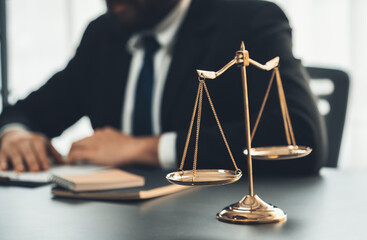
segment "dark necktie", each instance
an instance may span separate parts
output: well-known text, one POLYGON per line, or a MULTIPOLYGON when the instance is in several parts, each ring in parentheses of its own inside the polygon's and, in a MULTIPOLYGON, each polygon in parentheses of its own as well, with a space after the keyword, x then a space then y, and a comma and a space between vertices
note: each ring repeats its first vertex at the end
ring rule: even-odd
POLYGON ((154 82, 154 66, 153 59, 155 54, 159 47, 159 44, 156 39, 152 36, 147 36, 143 38, 144 50, 144 59, 141 71, 138 80, 136 90, 134 112, 133 127, 133 131, 135 136, 152 135, 152 97, 154 82))

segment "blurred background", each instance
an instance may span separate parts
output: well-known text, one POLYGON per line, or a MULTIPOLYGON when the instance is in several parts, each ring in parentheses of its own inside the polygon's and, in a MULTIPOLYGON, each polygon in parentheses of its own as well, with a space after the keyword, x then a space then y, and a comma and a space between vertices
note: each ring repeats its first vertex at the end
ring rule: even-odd
MULTIPOLYGON (((293 29, 294 55, 302 60, 304 65, 341 69, 349 74, 351 81, 349 100, 345 128, 339 160, 339 169, 367 170, 367 159, 364 149, 365 137, 367 133, 367 96, 365 92, 367 88, 367 72, 364 67, 367 50, 367 1, 363 0, 274 0, 286 13, 293 29)), ((15 103, 17 99, 26 97, 30 91, 36 89, 57 71, 62 69, 73 54, 88 23, 93 19, 105 12, 106 8, 104 0, 5 0, 7 7, 8 67, 9 103, 15 103)), ((84 118, 53 141, 57 148, 64 154, 68 152, 71 142, 91 134, 92 130, 88 119, 84 118)))

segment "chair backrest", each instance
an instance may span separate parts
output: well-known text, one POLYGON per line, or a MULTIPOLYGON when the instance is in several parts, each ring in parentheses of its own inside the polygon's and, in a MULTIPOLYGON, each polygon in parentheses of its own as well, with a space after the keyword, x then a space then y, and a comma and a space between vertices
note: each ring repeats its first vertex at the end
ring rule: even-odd
POLYGON ((328 149, 328 157, 325 166, 330 167, 337 167, 344 126, 347 107, 349 88, 349 76, 344 72, 339 70, 313 67, 306 67, 307 70, 311 78, 311 88, 313 92, 318 98, 318 107, 321 114, 324 115, 326 123, 329 144, 328 149))

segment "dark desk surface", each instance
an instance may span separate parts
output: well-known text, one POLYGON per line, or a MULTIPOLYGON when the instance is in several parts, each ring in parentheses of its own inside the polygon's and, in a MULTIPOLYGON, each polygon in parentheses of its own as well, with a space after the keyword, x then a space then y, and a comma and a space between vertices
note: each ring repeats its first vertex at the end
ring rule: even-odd
MULTIPOLYGON (((49 240, 64 239, 122 239, 126 240, 143 239, 280 239, 367 239, 367 203, 367 173, 346 172, 328 169, 323 169, 320 177, 278 178, 269 179, 263 178, 255 178, 255 192, 264 200, 280 207, 288 213, 288 222, 280 224, 252 225, 237 225, 220 222, 216 220, 215 216, 217 212, 227 205, 237 201, 247 192, 247 184, 244 180, 231 185, 216 187, 198 188, 177 194, 147 201, 137 202, 95 202, 72 200, 52 199, 49 186, 33 189, 0 186, 0 240, 17 239, 45 239, 49 240)), ((156 176, 164 177, 163 173, 156 176)))

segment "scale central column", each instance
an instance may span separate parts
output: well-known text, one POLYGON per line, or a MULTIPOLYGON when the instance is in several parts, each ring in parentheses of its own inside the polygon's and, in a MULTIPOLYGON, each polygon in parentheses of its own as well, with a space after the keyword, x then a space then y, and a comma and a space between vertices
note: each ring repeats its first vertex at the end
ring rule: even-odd
POLYGON ((252 167, 251 146, 251 137, 249 109, 248 91, 247 84, 246 67, 249 66, 249 53, 245 49, 244 43, 242 42, 240 51, 236 51, 236 62, 237 66, 241 68, 242 82, 243 87, 244 109, 245 120, 246 138, 246 145, 248 154, 247 157, 248 176, 249 192, 250 196, 254 196, 253 185, 253 171, 252 167))
POLYGON ((286 220, 286 214, 280 209, 265 202, 258 196, 254 195, 253 184, 253 175, 251 151, 251 137, 249 109, 248 90, 246 71, 246 67, 250 65, 250 60, 248 51, 246 51, 244 43, 242 42, 240 50, 236 52, 236 63, 241 69, 243 89, 245 122, 246 134, 246 140, 248 173, 249 195, 245 195, 240 201, 225 208, 217 214, 217 219, 224 222, 236 223, 243 224, 266 223, 282 222, 286 220))

